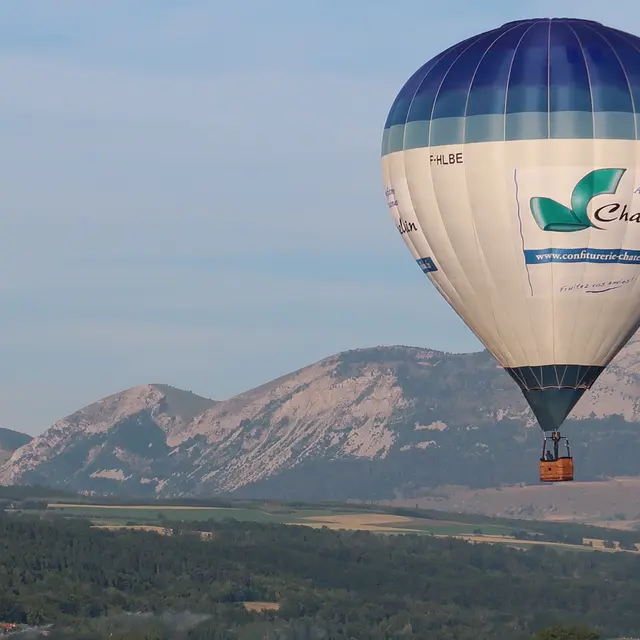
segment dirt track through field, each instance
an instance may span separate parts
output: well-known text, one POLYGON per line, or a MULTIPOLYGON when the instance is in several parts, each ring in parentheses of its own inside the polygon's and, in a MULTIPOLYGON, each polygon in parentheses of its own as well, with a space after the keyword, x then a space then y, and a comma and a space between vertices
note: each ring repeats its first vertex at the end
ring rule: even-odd
MULTIPOLYGON (((534 545, 587 551, 592 550, 611 552, 622 551, 619 548, 609 549, 605 547, 603 540, 591 539, 585 539, 585 542, 591 542, 593 546, 571 544, 565 543, 534 540, 519 540, 510 536, 498 536, 486 535, 482 536, 468 535, 452 535, 436 534, 435 537, 444 538, 456 538, 465 540, 471 542, 496 543, 505 544, 512 546, 527 545, 534 545)), ((629 553, 639 554, 639 551, 624 550, 629 553)))

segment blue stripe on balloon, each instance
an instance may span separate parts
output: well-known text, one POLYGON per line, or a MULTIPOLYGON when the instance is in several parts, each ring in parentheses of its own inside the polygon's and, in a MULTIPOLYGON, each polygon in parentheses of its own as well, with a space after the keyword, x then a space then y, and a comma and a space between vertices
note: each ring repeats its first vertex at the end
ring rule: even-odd
POLYGON ((511 22, 458 43, 427 62, 407 82, 398 94, 388 115, 382 142, 382 155, 406 149, 452 144, 497 141, 547 139, 640 139, 640 37, 591 21, 575 19, 533 19, 511 22))

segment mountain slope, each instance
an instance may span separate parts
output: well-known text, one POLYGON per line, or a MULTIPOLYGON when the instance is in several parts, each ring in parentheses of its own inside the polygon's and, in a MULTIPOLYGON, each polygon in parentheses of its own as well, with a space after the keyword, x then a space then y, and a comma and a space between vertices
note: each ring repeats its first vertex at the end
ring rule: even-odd
POLYGON ((151 384, 136 387, 111 395, 72 414, 56 423, 43 434, 21 447, 0 470, 0 483, 7 484, 29 483, 56 486, 68 485, 77 490, 85 490, 87 482, 94 491, 108 490, 113 481, 119 482, 124 476, 122 467, 137 471, 137 481, 144 484, 147 479, 143 473, 149 468, 148 460, 162 460, 169 450, 166 441, 187 426, 198 414, 215 405, 215 401, 165 385, 151 384))
MULTIPOLYGON (((18 450, 0 469, 0 483, 36 483, 87 491, 173 496, 236 492, 244 496, 301 499, 387 498, 417 495, 422 488, 448 484, 489 487, 504 483, 535 482, 541 435, 516 385, 488 353, 450 354, 432 350, 397 346, 355 350, 337 354, 225 401, 216 402, 163 385, 145 385, 114 394, 64 419, 18 450)), ((580 478, 593 480, 605 474, 636 475, 640 470, 634 447, 640 445, 636 422, 640 422, 640 341, 636 335, 605 372, 595 387, 578 403, 565 430, 572 437, 580 478)))
POLYGON ((11 457, 12 453, 20 447, 32 440, 32 436, 6 428, 0 428, 0 464, 6 461, 11 457))

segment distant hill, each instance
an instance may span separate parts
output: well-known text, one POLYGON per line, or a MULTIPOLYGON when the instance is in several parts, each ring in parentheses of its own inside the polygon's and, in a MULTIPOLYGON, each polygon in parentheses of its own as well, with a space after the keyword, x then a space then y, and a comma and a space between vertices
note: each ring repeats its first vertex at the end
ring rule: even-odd
MULTIPOLYGON (((7 484, 38 484, 85 492, 172 497, 234 494, 241 497, 314 500, 362 500, 423 499, 432 489, 453 485, 479 489, 536 482, 541 433, 514 382, 487 352, 455 354, 411 347, 395 346, 355 350, 338 354, 219 403, 163 384, 143 385, 109 396, 57 422, 40 436, 22 445, 0 469, 0 482, 7 484)), ((563 431, 572 438, 578 480, 593 481, 614 476, 640 476, 640 341, 636 335, 610 365, 592 391, 579 402, 563 431)))
POLYGON ((6 462, 14 451, 23 445, 26 444, 32 440, 32 436, 20 432, 5 428, 0 428, 0 464, 6 462))

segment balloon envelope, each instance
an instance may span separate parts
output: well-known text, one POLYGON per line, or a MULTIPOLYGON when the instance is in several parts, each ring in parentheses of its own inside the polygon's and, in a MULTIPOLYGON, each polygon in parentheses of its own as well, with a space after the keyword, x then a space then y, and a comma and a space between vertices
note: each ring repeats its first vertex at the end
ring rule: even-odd
POLYGON ((584 19, 544 19, 518 20, 460 42, 432 58, 408 80, 392 104, 382 136, 382 170, 388 206, 404 242, 432 283, 519 385, 544 431, 557 430, 576 403, 640 325, 640 38, 584 19))

